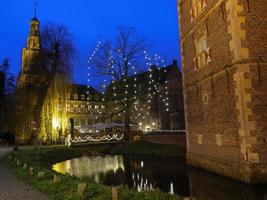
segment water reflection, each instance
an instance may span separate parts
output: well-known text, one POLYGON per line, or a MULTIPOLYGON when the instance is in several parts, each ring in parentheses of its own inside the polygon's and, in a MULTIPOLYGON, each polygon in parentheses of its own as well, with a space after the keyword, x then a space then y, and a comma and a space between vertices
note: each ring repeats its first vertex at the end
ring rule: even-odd
POLYGON ((90 157, 92 158, 86 157, 77 158, 70 160, 69 160, 53 165, 53 170, 58 171, 58 172, 75 176, 82 178, 87 177, 93 178, 95 182, 99 182, 101 176, 112 173, 114 174, 118 174, 121 170, 123 174, 124 168, 123 157, 121 156, 108 156, 102 157, 98 156, 96 157, 90 157))
POLYGON ((53 166, 53 169, 61 173, 73 175, 82 178, 88 178, 101 183, 109 185, 126 185, 139 191, 153 190, 157 188, 161 189, 162 191, 180 195, 184 199, 200 199, 237 200, 263 200, 267 199, 267 186, 251 186, 233 181, 230 179, 212 174, 207 172, 186 166, 184 161, 176 159, 158 157, 130 156, 109 156, 99 157, 86 157, 78 158, 59 163, 53 166))

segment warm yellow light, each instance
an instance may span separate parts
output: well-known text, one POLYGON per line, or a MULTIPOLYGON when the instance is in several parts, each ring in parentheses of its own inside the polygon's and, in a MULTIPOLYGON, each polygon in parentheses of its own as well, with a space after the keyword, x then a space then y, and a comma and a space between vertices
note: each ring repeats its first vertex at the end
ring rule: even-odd
POLYGON ((57 118, 53 118, 52 121, 52 125, 53 129, 58 129, 60 126, 60 120, 57 118))

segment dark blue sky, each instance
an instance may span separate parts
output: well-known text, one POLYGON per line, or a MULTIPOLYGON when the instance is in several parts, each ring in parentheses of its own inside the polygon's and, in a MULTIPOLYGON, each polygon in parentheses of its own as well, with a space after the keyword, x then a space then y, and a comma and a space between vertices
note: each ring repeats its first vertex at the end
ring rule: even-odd
MULTIPOLYGON (((41 0, 37 0, 38 6, 37 16, 41 22, 41 25, 50 22, 61 23, 68 27, 73 35, 74 41, 79 52, 79 61, 77 61, 74 72, 74 81, 80 83, 86 83, 86 68, 85 64, 90 50, 94 45, 94 43, 100 36, 111 37, 118 26, 134 26, 140 36, 144 36, 151 45, 150 52, 159 54, 166 59, 166 64, 169 64, 174 58, 179 60, 178 33, 178 24, 176 0, 41 0)), ((29 29, 29 23, 33 15, 34 0, 0 0, 0 60, 7 57, 11 59, 11 71, 17 76, 21 65, 21 50, 25 45, 27 36, 29 29)))

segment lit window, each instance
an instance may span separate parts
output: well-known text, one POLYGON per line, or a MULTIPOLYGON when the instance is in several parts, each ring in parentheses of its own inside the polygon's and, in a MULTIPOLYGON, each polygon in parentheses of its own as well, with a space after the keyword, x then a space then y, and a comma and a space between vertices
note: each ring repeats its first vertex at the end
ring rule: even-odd
POLYGON ((78 100, 78 94, 74 94, 74 100, 78 100))
POLYGON ((103 105, 102 104, 101 109, 105 109, 105 106, 103 105))
POLYGON ((67 99, 70 99, 71 98, 71 94, 69 93, 67 93, 67 99))
POLYGON ((81 95, 81 100, 85 100, 85 95, 81 95))
POLYGON ((100 107, 97 105, 95 105, 95 109, 98 109, 100 107))

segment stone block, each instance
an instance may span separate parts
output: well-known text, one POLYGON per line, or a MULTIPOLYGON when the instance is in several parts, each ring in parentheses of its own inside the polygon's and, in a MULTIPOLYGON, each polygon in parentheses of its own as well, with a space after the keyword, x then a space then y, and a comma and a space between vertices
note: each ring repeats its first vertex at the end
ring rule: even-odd
POLYGON ((34 175, 35 168, 33 167, 29 167, 29 173, 31 176, 35 176, 34 175))
POLYGON ((55 175, 54 175, 53 179, 53 183, 55 183, 56 184, 61 182, 61 178, 59 176, 55 175))
POLYGON ((77 193, 81 196, 85 193, 87 185, 87 183, 83 182, 84 183, 79 183, 77 191, 77 193))
POLYGON ((118 187, 113 187, 112 190, 112 200, 123 200, 123 190, 121 186, 116 186, 118 187))
POLYGON ((26 163, 23 164, 23 168, 25 171, 28 167, 28 164, 26 163))
POLYGON ((197 134, 197 140, 198 144, 203 144, 203 135, 201 134, 197 134))
POLYGON ((19 160, 17 160, 16 163, 17 166, 20 166, 21 165, 21 161, 19 160))
POLYGON ((37 178, 41 179, 42 178, 44 177, 45 173, 46 172, 40 171, 37 173, 37 178))

